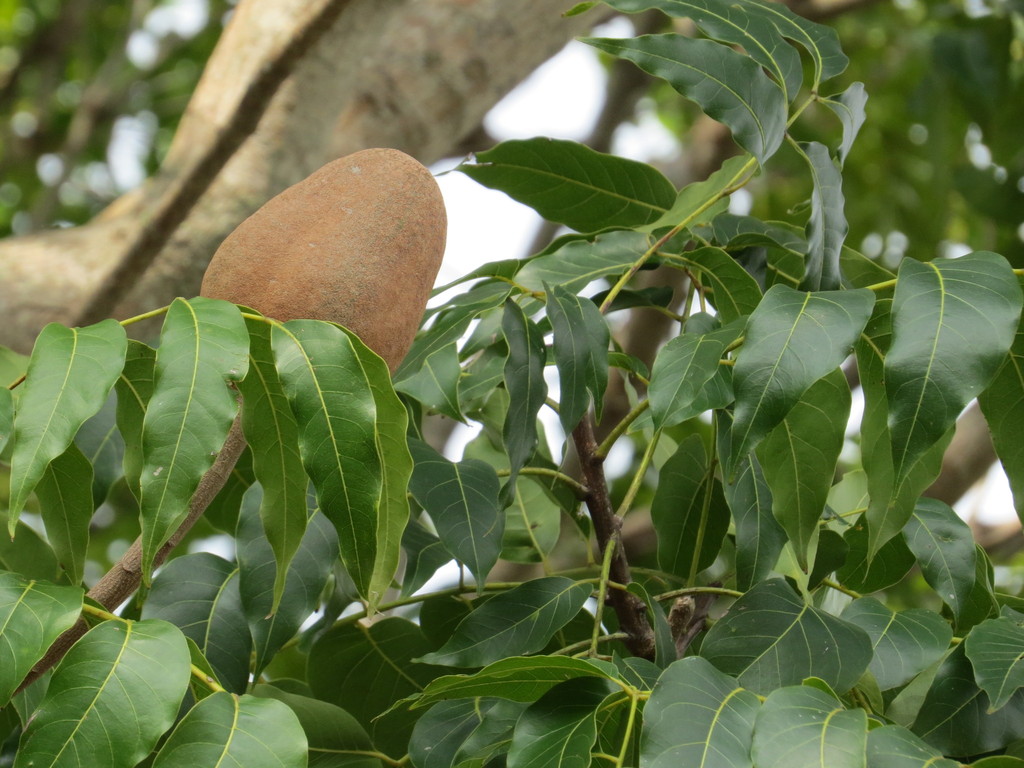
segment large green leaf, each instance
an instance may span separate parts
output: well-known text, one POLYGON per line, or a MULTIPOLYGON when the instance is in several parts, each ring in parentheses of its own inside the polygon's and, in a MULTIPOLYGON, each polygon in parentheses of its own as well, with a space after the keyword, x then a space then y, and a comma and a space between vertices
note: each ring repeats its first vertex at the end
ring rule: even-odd
POLYGON ((71 583, 78 584, 82 579, 89 539, 89 526, 94 510, 92 490, 93 476, 93 467, 77 446, 73 443, 66 451, 48 464, 36 488, 40 511, 46 528, 48 539, 71 583))
POLYGON ((731 398, 731 393, 724 393, 727 397, 716 397, 720 390, 709 383, 721 367, 720 362, 725 350, 742 332, 742 326, 731 324, 727 327, 706 333, 685 333, 669 341, 659 352, 652 369, 648 394, 653 425, 656 429, 675 425, 706 411, 725 407, 731 398))
POLYGON ((8 532, 13 536, 17 520, 26 502, 51 461, 65 452, 82 424, 102 407, 124 364, 127 341, 124 330, 116 321, 106 320, 84 328, 68 328, 55 323, 48 324, 37 337, 14 418, 8 513, 8 532))
POLYGON ((837 158, 842 168, 858 133, 866 120, 866 103, 868 98, 863 82, 853 82, 842 93, 822 99, 822 103, 834 112, 840 119, 843 129, 843 135, 841 143, 837 150, 837 158))
POLYGON ((973 665, 976 683, 989 695, 992 709, 998 709, 1006 704, 1012 695, 1024 685, 1024 615, 1004 606, 999 617, 987 620, 974 627, 967 636, 965 644, 966 655, 973 665))
POLYGON ((240 599, 253 641, 255 657, 253 674, 258 676, 280 648, 297 633, 301 625, 316 609, 339 552, 336 532, 328 520, 318 512, 311 515, 303 536, 287 569, 283 597, 276 611, 272 612, 275 581, 275 558, 260 521, 260 485, 254 485, 247 492, 242 503, 236 538, 238 564, 240 575, 240 599))
POLYGON ((402 547, 407 557, 401 593, 403 597, 407 597, 415 592, 427 582, 441 566, 452 560, 452 556, 438 537, 428 530, 418 520, 412 519, 409 523, 402 537, 402 547))
POLYGON ((942 455, 952 436, 952 430, 920 458, 901 481, 895 475, 889 423, 889 394, 886 390, 884 366, 891 339, 891 298, 877 301, 875 311, 858 344, 856 353, 860 379, 865 401, 865 408, 861 423, 862 463, 867 476, 869 501, 865 517, 867 538, 866 561, 873 568, 883 548, 901 532, 922 492, 934 480, 941 468, 942 455))
POLYGON ((93 475, 91 486, 93 507, 98 507, 106 500, 114 484, 123 477, 124 443, 116 424, 116 413, 117 397, 111 392, 104 405, 97 414, 85 422, 75 437, 74 443, 93 467, 93 475))
POLYGON ((409 744, 409 760, 415 768, 482 768, 492 759, 507 751, 511 738, 512 730, 527 704, 494 698, 478 698, 470 700, 447 701, 438 703, 417 722, 409 744))
POLYGON ((453 557, 466 565, 481 585, 497 560, 501 547, 504 518, 498 502, 499 480, 494 468, 480 460, 470 459, 457 463, 449 461, 424 443, 417 441, 409 441, 415 465, 408 488, 416 500, 430 516, 445 547, 453 557))
POLYGON ((735 463, 753 448, 782 421, 808 388, 840 365, 849 353, 871 314, 875 296, 868 290, 831 291, 806 293, 776 284, 767 293, 747 322, 744 343, 737 354, 733 377, 736 401, 729 475, 735 475, 735 463))
POLYGON ((769 78, 754 60, 724 45, 707 40, 694 39, 675 34, 644 36, 630 39, 584 38, 583 41, 609 54, 632 61, 643 70, 666 81, 681 94, 694 101, 711 117, 729 127, 736 142, 763 164, 778 148, 784 137, 788 112, 784 91, 769 78))
POLYGON ((125 478, 129 488, 138 499, 140 492, 140 482, 143 464, 143 429, 145 413, 153 391, 156 357, 156 350, 136 340, 129 340, 124 367, 114 387, 117 399, 116 424, 125 444, 123 461, 125 478))
POLYGON ((526 563, 542 562, 556 547, 561 531, 561 509, 545 488, 531 478, 520 476, 516 483, 514 497, 505 512, 505 523, 502 540, 501 558, 508 561, 526 563))
POLYGON ((457 344, 453 342, 438 349, 425 358, 420 369, 396 384, 398 390, 417 400, 424 406, 457 421, 466 420, 461 410, 459 389, 462 372, 457 344))
POLYGON ((860 708, 846 710, 838 700, 821 690, 808 686, 794 686, 773 691, 764 702, 756 718, 751 755, 758 768, 864 768, 868 727, 866 711, 860 708))
POLYGON ((658 218, 673 202, 675 191, 671 183, 659 172, 646 164, 598 152, 576 142, 543 138, 505 141, 489 150, 475 154, 476 163, 463 163, 456 169, 488 187, 501 190, 513 198, 531 207, 546 219, 585 232, 620 226, 628 227, 648 223, 658 218))
POLYGON ((973 535, 968 525, 945 503, 936 499, 922 498, 918 502, 904 530, 904 537, 910 550, 914 553, 926 580, 950 608, 959 622, 964 612, 966 603, 975 585, 975 549, 973 535))
POLYGON ((609 276, 622 274, 648 250, 651 244, 648 236, 632 230, 622 230, 600 234, 592 239, 572 239, 560 247, 528 261, 515 276, 515 283, 533 291, 543 291, 545 283, 561 286, 569 291, 575 292, 581 290, 595 280, 609 276))
POLYGON ((299 427, 288 401, 275 364, 271 343, 271 326, 266 322, 253 318, 245 318, 250 340, 248 373, 238 386, 242 396, 242 424, 245 437, 252 453, 253 473, 263 490, 259 514, 276 562, 276 571, 271 612, 277 610, 284 589, 287 569, 299 546, 307 521, 306 495, 308 482, 299 449, 299 427))
POLYGON ((734 603, 726 616, 716 622, 704 639, 700 654, 723 672, 738 677, 740 685, 762 695, 782 686, 798 683, 808 677, 820 677, 837 691, 844 692, 853 686, 869 664, 872 654, 870 637, 862 629, 803 602, 784 580, 773 579, 759 584, 734 603))
POLYGON ((238 408, 236 400, 226 382, 238 382, 245 376, 248 364, 248 334, 238 308, 224 301, 199 297, 188 301, 176 299, 168 310, 161 334, 161 343, 157 353, 154 387, 144 419, 142 441, 144 463, 141 476, 142 568, 144 580, 148 583, 156 554, 171 537, 187 516, 189 502, 203 476, 222 447, 238 408))
POLYGON ((306 696, 287 692, 272 685, 261 684, 253 687, 252 696, 276 700, 285 704, 294 712, 305 734, 308 745, 309 768, 381 768, 381 761, 372 755, 373 746, 365 730, 352 715, 335 705, 306 696))
POLYGON ((587 660, 564 656, 514 656, 498 660, 472 675, 447 675, 433 680, 415 700, 412 706, 422 707, 444 700, 455 698, 498 697, 521 702, 535 701, 553 687, 569 680, 585 677, 608 677, 608 671, 587 660))
POLYGON ((210 663, 223 685, 233 692, 243 693, 249 681, 250 656, 252 645, 239 591, 239 567, 214 554, 202 552, 174 558, 161 569, 144 604, 142 615, 144 619, 162 619, 176 626, 195 643, 210 663))
POLYGON ((885 358, 885 387, 889 400, 889 416, 894 470, 897 483, 906 477, 918 460, 952 427, 963 408, 984 390, 1000 368, 1013 341, 1021 312, 1022 292, 1009 264, 999 254, 977 252, 955 259, 924 263, 905 258, 899 271, 892 312, 892 344, 885 358))
POLYGON ((800 17, 784 6, 751 0, 604 0, 613 7, 630 14, 655 7, 672 16, 692 19, 706 36, 740 46, 784 87, 790 100, 796 97, 802 78, 802 69, 797 52, 785 45, 785 39, 794 41, 806 50, 814 63, 815 75, 813 87, 843 71, 848 62, 840 47, 836 31, 800 17))
POLYGON ((591 585, 578 583, 565 577, 546 577, 527 582, 491 598, 461 621, 453 635, 440 649, 421 658, 424 663, 463 667, 477 667, 486 665, 505 657, 531 653, 541 650, 556 632, 570 621, 581 609, 593 591, 591 585))
POLYGON ((414 723, 420 714, 400 710, 377 718, 397 701, 419 691, 442 670, 411 661, 416 657, 424 655, 431 648, 419 627, 405 619, 391 616, 366 626, 356 622, 333 627, 316 641, 310 651, 308 665, 308 681, 317 698, 336 704, 354 716, 367 730, 374 744, 390 754, 403 755, 414 723))
POLYGON ((843 584, 858 592, 867 593, 883 590, 899 582, 911 569, 915 564, 915 559, 902 536, 893 537, 883 544, 874 558, 868 558, 869 536, 867 527, 863 516, 844 532, 843 536, 849 548, 845 562, 837 572, 837 576, 843 584))
POLYGON ((149 754, 162 734, 173 724, 190 678, 190 659, 186 640, 178 629, 163 621, 123 622, 109 620, 92 629, 71 648, 54 673, 42 702, 22 735, 15 763, 16 768, 47 766, 103 766, 107 768, 131 768, 149 754))
POLYGON ((670 209, 657 220, 638 229, 645 232, 650 232, 667 227, 678 227, 684 224, 691 228, 701 222, 702 217, 715 217, 715 204, 720 201, 723 205, 727 196, 744 182, 754 169, 755 165, 748 155, 739 155, 726 160, 719 169, 712 173, 708 178, 688 184, 679 193, 670 209))
POLYGON ((863 596, 847 606, 842 615, 843 619, 864 629, 870 636, 874 654, 869 667, 882 691, 903 685, 936 661, 946 652, 952 637, 952 628, 936 612, 922 609, 914 609, 895 612, 873 598, 863 596))
POLYGON ((0 571, 0 702, 5 706, 19 684, 61 633, 74 625, 81 611, 83 592, 79 587, 55 586, 28 579, 18 574, 0 571))
POLYGON ((700 657, 691 657, 672 663, 660 677, 644 710, 644 724, 641 743, 641 762, 647 768, 675 768, 682 765, 695 768, 748 768, 752 766, 750 751, 755 719, 761 704, 754 694, 740 687, 734 679, 724 674, 700 657))
POLYGON ((686 269, 709 294, 708 298, 724 322, 731 322, 752 312, 761 300, 762 292, 756 280, 734 259, 723 249, 712 247, 704 247, 671 255, 665 260, 668 265, 686 269))
POLYGON ((961 764, 956 761, 943 758, 941 754, 910 731, 898 725, 887 725, 871 730, 868 735, 867 748, 867 768, 960 768, 961 764))
POLYGON ((307 740, 298 719, 287 705, 273 699, 245 695, 238 697, 222 691, 204 699, 192 708, 178 724, 158 753, 153 763, 154 768, 193 768, 197 766, 239 765, 248 768, 305 768, 307 764, 307 740))
POLYGON ((973 755, 1000 749, 1009 743, 1024 736, 1024 691, 1017 690, 1002 708, 992 712, 988 695, 976 684, 974 671, 961 643, 952 651, 938 671, 911 729, 916 734, 945 755, 973 755))
POLYGON ((842 176, 824 145, 815 142, 802 145, 802 155, 806 159, 813 182, 813 191, 811 197, 811 211, 806 230, 808 253, 801 287, 807 290, 835 290, 841 285, 840 257, 842 246, 848 231, 848 226, 844 211, 845 200, 842 190, 842 176))
POLYGON ((663 570, 687 579, 711 565, 721 549, 723 539, 728 529, 730 516, 721 485, 715 477, 716 464, 709 461, 700 435, 689 435, 661 468, 658 483, 651 506, 651 516, 657 536, 657 551, 659 567, 663 570))
POLYGON ((608 350, 610 335, 607 324, 596 306, 589 300, 576 295, 558 286, 545 286, 548 298, 547 310, 554 334, 553 346, 560 385, 559 418, 565 432, 570 434, 590 407, 591 399, 599 421, 608 377, 608 350))
POLYGON ((506 762, 509 768, 586 768, 590 765, 592 749, 597 736, 597 716, 603 702, 617 690, 621 697, 621 689, 606 679, 586 677, 568 681, 555 686, 521 714, 515 726, 506 762))
POLYGON ((379 507, 383 486, 382 458, 377 443, 376 423, 377 415, 374 393, 358 353, 348 334, 337 326, 315 320, 295 320, 273 328, 272 336, 273 350, 285 391, 300 427, 300 450, 304 466, 315 487, 319 508, 337 529, 342 560, 360 593, 375 603, 380 597, 369 594, 380 558, 394 556, 378 550, 379 507))
POLYGON ((515 480, 518 472, 531 458, 537 443, 536 418, 546 399, 548 389, 544 379, 544 368, 546 361, 546 350, 542 333, 537 325, 530 320, 516 302, 506 301, 501 327, 508 345, 509 353, 504 368, 505 385, 509 395, 509 405, 503 428, 503 439, 509 459, 510 473, 504 493, 508 501, 515 492, 515 480))
POLYGON ((808 388, 778 426, 769 433, 757 448, 757 454, 773 499, 773 512, 792 544, 801 568, 807 570, 812 547, 816 541, 819 524, 834 477, 839 455, 842 449, 851 403, 850 389, 842 370, 838 368, 808 388))
MULTIPOLYGON (((1024 520, 1024 442, 1019 439, 1024 429, 1024 323, 1018 329, 1012 346, 1002 366, 985 391, 979 395, 978 401, 990 429, 993 442, 1012 489, 1018 517, 1024 520)), ((1024 277, 1018 277, 1018 281, 1024 280, 1024 277)))

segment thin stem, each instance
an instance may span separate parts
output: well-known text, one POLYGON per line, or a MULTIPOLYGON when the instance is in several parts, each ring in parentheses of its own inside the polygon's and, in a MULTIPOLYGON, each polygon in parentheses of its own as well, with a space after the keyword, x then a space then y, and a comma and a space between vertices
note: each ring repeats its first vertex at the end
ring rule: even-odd
POLYGON ((632 737, 633 729, 635 725, 638 708, 639 698, 635 692, 630 694, 630 708, 625 730, 619 755, 615 761, 615 765, 621 767, 624 765, 626 756, 632 737))
POLYGON ((723 587, 703 586, 696 586, 672 590, 655 596, 653 599, 659 602, 675 599, 686 595, 711 594, 729 596, 737 598, 742 597, 745 593, 735 590, 723 587))
POLYGON ((830 579, 826 578, 821 580, 821 584, 856 599, 863 597, 863 595, 836 582, 830 579))
MULTIPOLYGON (((416 604, 435 597, 454 596, 477 591, 476 585, 470 586, 463 583, 453 587, 428 593, 413 595, 377 605, 376 613, 382 613, 395 608, 416 604)), ((522 582, 493 582, 482 585, 482 591, 506 591, 520 586, 522 582)), ((335 623, 335 627, 353 623, 367 617, 367 611, 365 609, 340 619, 335 623)))
POLYGON ((191 676, 210 690, 216 693, 227 691, 203 670, 194 664, 190 664, 191 676))
MULTIPOLYGON (((554 478, 569 486, 580 499, 584 499, 588 491, 586 487, 573 478, 559 471, 542 467, 524 467, 519 470, 519 474, 524 475, 534 475, 550 477, 554 478)), ((510 470, 500 469, 495 473, 500 477, 507 477, 511 474, 510 470)))
POLYGON ((26 374, 23 374, 20 376, 8 386, 8 390, 14 390, 23 383, 26 379, 26 374))
POLYGON ((654 452, 661 434, 661 430, 656 430, 652 438, 649 442, 642 457, 637 471, 616 513, 621 518, 627 513, 635 499, 642 485, 647 470, 652 460, 654 452))
POLYGON ((605 603, 611 563, 614 552, 614 541, 609 541, 604 552, 595 613, 594 623, 589 650, 590 657, 596 656, 603 615, 603 610, 605 603))
POLYGON ((120 321, 120 325, 124 327, 165 314, 168 310, 170 305, 168 305, 163 307, 120 321))
MULTIPOLYGON (((876 292, 890 288, 896 285, 898 279, 894 278, 889 280, 884 281, 867 286, 868 290, 876 291, 876 292)), ((1016 274, 1018 270, 1014 270, 1016 274)))
POLYGON ((595 456, 602 458, 606 457, 614 444, 642 414, 650 408, 650 402, 648 398, 639 403, 618 423, 601 443, 597 447, 595 451, 595 456))
POLYGON ((82 608, 82 613, 91 616, 104 620, 109 620, 126 621, 128 620, 123 619, 115 614, 87 603, 83 603, 82 608))
MULTIPOLYGON (((597 653, 591 653, 590 647, 592 643, 592 639, 586 639, 569 645, 554 652, 552 655, 573 655, 578 651, 584 651, 583 655, 595 657, 597 653)), ((611 642, 617 640, 626 640, 629 636, 625 633, 621 632, 611 633, 612 634, 599 635, 596 642, 600 643, 611 642)))

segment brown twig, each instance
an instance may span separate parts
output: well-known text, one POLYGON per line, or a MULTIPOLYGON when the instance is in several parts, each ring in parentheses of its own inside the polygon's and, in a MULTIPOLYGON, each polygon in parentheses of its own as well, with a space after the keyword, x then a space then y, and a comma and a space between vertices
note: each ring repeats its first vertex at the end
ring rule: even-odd
POLYGON ((335 23, 352 0, 326 0, 320 10, 313 14, 280 51, 266 63, 246 89, 231 117, 211 145, 194 159, 183 172, 176 176, 169 191, 164 194, 135 239, 77 314, 74 325, 88 325, 109 316, 113 308, 154 260, 175 231, 248 136, 254 132, 277 90, 291 73, 295 65, 335 23))
MULTIPOLYGON (((603 552, 611 542, 614 548, 609 573, 610 581, 620 584, 628 584, 632 581, 629 567, 621 541, 621 519, 616 516, 610 499, 603 467, 603 458, 596 454, 597 445, 589 413, 573 431, 572 435, 582 471, 584 484, 588 490, 585 501, 593 523, 599 549, 603 552)), ((608 602, 615 612, 621 629, 629 635, 626 645, 634 655, 653 660, 655 649, 654 633, 646 613, 646 604, 638 596, 620 589, 613 589, 608 596, 608 602)))
MULTIPOLYGON (((241 416, 237 416, 212 467, 205 473, 189 504, 189 513, 185 520, 164 546, 158 552, 154 561, 154 567, 160 566, 196 523, 225 484, 246 445, 241 426, 241 416)), ((114 565, 86 595, 112 612, 139 588, 142 576, 141 563, 142 553, 140 536, 114 565)), ((71 647, 89 629, 84 620, 80 620, 77 624, 59 637, 22 683, 19 690, 26 687, 59 662, 71 647)))

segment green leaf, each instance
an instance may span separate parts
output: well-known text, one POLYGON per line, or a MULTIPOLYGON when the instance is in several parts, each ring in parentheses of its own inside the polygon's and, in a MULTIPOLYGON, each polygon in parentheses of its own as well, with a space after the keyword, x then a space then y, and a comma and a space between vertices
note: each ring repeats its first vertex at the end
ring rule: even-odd
POLYGON ((843 534, 849 548, 845 563, 836 573, 841 583, 861 593, 869 593, 883 590, 899 582, 910 570, 916 562, 903 537, 899 536, 890 539, 883 544, 873 559, 868 558, 869 534, 863 514, 855 524, 843 534))
POLYGON ((546 350, 542 333, 537 325, 530 320, 516 302, 506 301, 502 323, 503 332, 508 344, 509 354, 504 367, 505 386, 509 394, 509 405, 503 428, 503 439, 509 459, 510 473, 504 493, 510 499, 515 490, 515 481, 519 470, 529 461, 535 450, 537 441, 536 418, 546 399, 548 389, 544 379, 544 368, 546 361, 546 350))
POLYGON ((570 433, 577 426, 589 407, 592 397, 597 419, 599 422, 608 376, 608 363, 607 358, 610 335, 605 319, 593 303, 560 287, 546 285, 548 315, 554 334, 553 345, 560 383, 559 418, 565 432, 570 433))
POLYGON ((999 617, 987 620, 974 627, 966 637, 965 646, 966 655, 973 665, 977 685, 988 694, 993 711, 1003 707, 1014 693, 1024 686, 1024 615, 1005 606, 999 617))
POLYGON ((68 328, 55 323, 48 324, 37 337, 14 418, 8 520, 8 531, 13 536, 17 520, 29 496, 42 477, 48 464, 67 450, 77 432, 85 421, 99 411, 124 364, 127 339, 124 330, 115 320, 106 320, 84 328, 68 328))
POLYGON ((816 688, 805 686, 793 686, 773 691, 764 702, 756 719, 751 755, 758 768, 787 768, 791 766, 827 768, 864 768, 868 728, 867 713, 861 708, 846 710, 836 698, 816 688))
POLYGON ((422 367, 414 373, 404 378, 396 385, 398 390, 412 397, 441 414, 457 421, 466 421, 460 409, 459 384, 462 373, 457 345, 453 342, 431 353, 423 362, 422 367))
POLYGON ((507 761, 508 768, 587 768, 591 761, 590 753, 596 740, 598 710, 609 696, 617 691, 621 694, 621 689, 606 679, 585 677, 568 681, 555 686, 521 714, 514 728, 507 761))
POLYGON ((846 90, 839 94, 821 99, 822 103, 834 112, 840 119, 843 130, 843 137, 837 152, 840 167, 842 167, 858 134, 866 119, 866 104, 868 97, 863 82, 854 82, 849 85, 846 90))
POLYGON ((415 464, 408 488, 415 499, 430 516, 445 547, 453 557, 467 566, 481 585, 500 554, 504 518, 498 500, 500 482, 493 467, 479 460, 471 459, 456 463, 449 461, 424 443, 417 441, 409 441, 415 464))
POLYGON ((571 240, 555 250, 529 260, 515 276, 515 283, 533 291, 543 291, 545 283, 560 286, 571 292, 578 292, 595 280, 609 276, 618 276, 628 270, 650 247, 650 238, 642 233, 630 229, 597 234, 592 240, 582 239, 571 240))
POLYGON ((882 691, 903 685, 941 658, 948 648, 952 635, 952 630, 948 623, 933 611, 918 609, 895 612, 873 598, 863 596, 847 606, 842 615, 842 619, 863 628, 870 636, 874 654, 869 669, 882 691))
POLYGON ((660 677, 644 710, 644 725, 641 740, 641 762, 648 768, 675 768, 682 765, 695 768, 751 768, 750 749, 755 721, 760 705, 756 695, 738 686, 736 680, 724 674, 700 657, 690 657, 671 664, 660 677))
POLYGON ((191 768, 204 765, 243 765, 247 768, 304 768, 307 764, 307 741, 298 719, 287 705, 273 699, 244 695, 239 697, 219 691, 195 705, 175 728, 153 761, 154 768, 191 768))
POLYGON ((476 163, 462 163, 457 169, 487 187, 500 190, 537 211, 542 217, 582 232, 594 231, 614 227, 630 227, 654 221, 671 205, 675 195, 674 187, 660 172, 646 164, 598 152, 575 142, 543 138, 504 141, 490 150, 476 154, 476 163))
POLYGON ((248 363, 248 333, 237 307, 224 301, 199 297, 189 301, 177 298, 167 311, 156 361, 154 387, 143 424, 142 446, 144 462, 141 478, 142 564, 143 579, 148 585, 156 555, 188 515, 190 499, 224 443, 238 408, 237 401, 226 383, 238 381, 245 376, 248 363))
POLYGON ((722 408, 729 404, 731 392, 720 392, 710 383, 721 368, 720 361, 726 349, 742 332, 742 325, 731 324, 725 328, 702 334, 685 333, 670 340, 659 352, 653 367, 648 395, 650 402, 652 421, 655 429, 673 426, 708 410, 722 408))
POLYGON ((305 696, 287 692, 273 685, 260 684, 253 687, 252 696, 276 700, 287 705, 298 719, 308 743, 309 768, 381 768, 381 761, 367 753, 373 751, 373 746, 365 730, 352 715, 335 705, 305 696))
POLYGON ((976 252, 957 259, 924 263, 905 258, 899 270, 892 312, 892 345, 885 359, 885 388, 889 398, 889 421, 895 477, 898 482, 908 475, 914 465, 954 424, 962 409, 984 390, 1000 368, 1013 341, 1021 311, 1022 293, 1008 262, 996 253, 976 252))
POLYGON ((755 167, 750 156, 740 155, 728 159, 706 179, 689 184, 681 190, 671 208, 655 221, 637 229, 644 232, 650 232, 667 227, 676 227, 682 224, 690 226, 696 222, 696 217, 707 212, 711 205, 729 194, 733 189, 738 188, 755 167))
POLYGON ((407 443, 408 412, 393 388, 387 363, 363 343, 355 334, 346 330, 372 392, 376 413, 374 431, 378 454, 381 458, 382 486, 380 501, 377 508, 376 531, 377 550, 368 593, 368 608, 372 612, 386 590, 392 586, 401 553, 401 538, 410 516, 408 489, 414 463, 407 443))
POLYGON ((735 475, 735 462, 753 448, 782 421, 808 388, 842 363, 867 322, 874 302, 873 294, 869 290, 830 291, 807 293, 776 284, 767 293, 747 322, 744 344, 737 353, 733 376, 736 401, 729 475, 735 475))
POLYGON ((51 461, 40 480, 36 492, 48 538, 71 584, 79 584, 82 579, 89 539, 89 525, 94 511, 92 490, 93 476, 93 467, 77 446, 72 443, 65 452, 51 461))
POLYGON ((811 211, 806 230, 808 253, 801 288, 808 290, 835 290, 841 286, 840 254, 848 229, 844 208, 845 200, 842 190, 842 176, 832 159, 826 147, 816 142, 801 145, 801 153, 808 164, 813 182, 813 191, 811 197, 811 211))
POLYGON ((91 484, 92 505, 97 508, 106 500, 113 485, 123 477, 124 443, 115 423, 116 405, 117 399, 114 394, 110 393, 101 410, 83 424, 76 436, 74 442, 94 469, 91 484))
POLYGON ((409 760, 415 768, 483 768, 491 758, 496 758, 508 749, 513 727, 527 705, 495 698, 480 698, 471 700, 446 701, 437 704, 418 721, 409 743, 409 760))
POLYGON ((27 578, 48 581, 55 581, 62 575, 56 557, 48 543, 35 531, 23 522, 19 521, 13 538, 0 534, 0 570, 11 571, 27 578))
POLYGON ((1024 520, 1024 442, 1019 439, 1024 429, 1024 325, 1018 327, 1013 344, 1002 366, 985 391, 979 395, 978 402, 989 426, 994 446, 1009 480, 1018 517, 1024 520))
POLYGON ((465 667, 481 667, 508 656, 533 653, 542 649, 558 629, 564 626, 580 611, 592 592, 592 585, 579 583, 564 577, 544 577, 527 582, 493 597, 476 609, 459 624, 451 638, 437 651, 427 654, 420 659, 423 663, 465 667))
POLYGON ((144 461, 143 454, 143 427, 146 410, 152 395, 155 371, 156 351, 147 345, 135 340, 129 340, 124 367, 114 386, 117 397, 116 425, 125 443, 123 463, 125 478, 129 488, 138 499, 140 493, 140 480, 144 461))
POLYGON ((107 768, 132 768, 152 751, 161 735, 173 724, 190 676, 190 658, 185 638, 177 628, 163 621, 122 622, 106 621, 89 631, 69 651, 54 673, 43 700, 23 733, 15 762, 16 768, 35 766, 103 766, 107 768))
POLYGON ((944 759, 941 754, 913 733, 899 725, 886 725, 869 731, 867 742, 867 768, 960 768, 960 762, 944 759))
POLYGON ((693 434, 683 441, 661 468, 658 483, 651 506, 651 516, 658 542, 657 552, 659 568, 690 581, 696 573, 710 566, 717 556, 729 526, 729 510, 719 482, 715 477, 716 464, 709 461, 701 437, 693 434))
POLYGON ((784 138, 788 113, 785 94, 781 88, 769 78, 754 60, 726 46, 707 40, 694 39, 675 34, 643 36, 631 39, 583 38, 582 41, 614 56, 631 61, 648 73, 664 80, 685 97, 696 102, 707 115, 729 127, 737 144, 750 153, 762 164, 777 150, 784 138))
POLYGON ((975 551, 973 535, 968 525, 945 503, 936 499, 922 498, 918 502, 904 530, 904 537, 920 566, 925 579, 952 611, 958 622, 964 611, 966 602, 975 584, 975 551))
POLYGON ((762 299, 762 292, 756 280, 723 249, 711 247, 703 247, 668 256, 666 264, 688 270, 709 295, 709 299, 724 322, 728 323, 752 312, 762 299))
POLYGON ((249 680, 249 667, 252 644, 240 597, 238 566, 214 554, 202 552, 174 558, 161 568, 143 607, 143 619, 162 619, 176 626, 199 647, 226 688, 237 693, 244 692, 249 680))
POLYGON ((938 750, 947 755, 974 755, 1000 749, 1013 740, 1024 737, 1024 692, 1017 690, 1003 707, 993 712, 987 695, 976 685, 974 671, 962 643, 952 651, 938 671, 911 729, 916 734, 938 750))
POLYGON ((250 340, 248 373, 238 386, 242 396, 242 424, 245 437, 252 454, 254 476, 263 489, 259 514, 276 563, 271 612, 277 611, 285 586, 287 569, 299 546, 306 526, 307 516, 306 494, 308 482, 299 449, 299 428, 290 406, 275 364, 271 343, 271 324, 254 318, 245 318, 250 340))
POLYGON ((5 386, 0 386, 0 453, 2 453, 8 442, 13 432, 14 408, 12 391, 5 386))
POLYGON ((20 575, 0 571, 0 702, 5 706, 17 688, 32 668, 43 656, 60 634, 74 625, 81 611, 83 592, 79 587, 56 586, 27 579, 20 575))
POLYGON ((236 540, 238 565, 240 574, 239 590, 241 603, 253 642, 255 656, 253 673, 256 679, 280 648, 297 633, 302 624, 316 609, 338 555, 337 534, 328 520, 319 512, 310 515, 309 523, 286 572, 283 597, 276 611, 272 612, 275 580, 275 558, 260 521, 259 511, 264 507, 260 500, 261 486, 255 485, 246 493, 239 518, 236 540))
POLYGON ((803 602, 784 580, 773 579, 758 584, 733 604, 728 613, 713 626, 703 641, 700 654, 726 674, 738 676, 740 685, 762 695, 782 686, 798 683, 808 677, 819 677, 841 694, 850 689, 868 666, 872 656, 871 641, 862 629, 803 602))
POLYGON ((535 701, 555 686, 567 681, 584 677, 608 678, 608 672, 589 660, 565 656, 515 656, 498 660, 472 675, 447 675, 433 680, 415 700, 413 704, 414 708, 426 707, 439 701, 456 698, 497 697, 520 702, 530 702, 535 701))
POLYGON ((397 701, 419 691, 442 670, 411 661, 431 649, 420 628, 406 619, 390 616, 367 626, 358 623, 337 625, 319 638, 310 649, 308 665, 308 681, 317 698, 340 706, 355 717, 368 732, 374 744, 391 754, 403 755, 418 712, 397 711, 377 718, 397 701))
POLYGON ((407 557, 405 572, 401 593, 402 597, 410 596, 425 584, 440 567, 451 560, 452 556, 437 537, 416 520, 411 520, 403 534, 402 545, 407 557))
MULTIPOLYGON (((724 483, 723 489, 735 526, 736 566, 737 589, 746 590, 766 578, 773 569, 787 540, 785 533, 772 512, 773 501, 762 468, 752 452, 741 459, 737 469, 735 483, 724 483)), ((720 415, 719 435, 730 428, 731 420, 727 421, 720 415)), ((720 441, 720 449, 725 453, 726 447, 720 441)))
POLYGON ((359 355, 348 334, 337 326, 315 320, 295 320, 273 328, 272 336, 273 351, 284 388, 300 428, 300 450, 304 466, 314 485, 319 508, 337 529, 342 560, 359 593, 375 604, 379 597, 370 593, 381 557, 395 556, 378 550, 379 505, 383 488, 382 458, 377 444, 375 396, 359 355))
POLYGON ((773 513, 793 545, 799 566, 806 572, 809 567, 809 554, 817 539, 819 523, 832 485, 839 456, 842 449, 851 403, 850 389, 842 370, 837 368, 807 389, 779 425, 768 434, 757 448, 757 454, 773 499, 773 513))
POLYGON ((556 547, 561 531, 561 509, 543 486, 521 475, 516 483, 514 499, 505 512, 505 523, 502 540, 501 558, 507 561, 525 563, 542 562, 556 547))

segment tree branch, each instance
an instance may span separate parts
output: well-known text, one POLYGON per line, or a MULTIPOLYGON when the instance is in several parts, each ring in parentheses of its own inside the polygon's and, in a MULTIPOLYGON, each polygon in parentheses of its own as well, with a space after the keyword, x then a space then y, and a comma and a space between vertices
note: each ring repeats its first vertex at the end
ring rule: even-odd
MULTIPOLYGON (((629 567, 621 541, 621 519, 615 515, 610 499, 603 467, 603 459, 596 454, 597 447, 590 415, 586 414, 572 434, 587 491, 585 501, 593 523, 599 550, 604 553, 611 543, 613 550, 609 573, 610 580, 620 584, 628 584, 632 581, 629 567)), ((623 590, 615 589, 610 591, 607 600, 615 612, 621 629, 629 635, 626 645, 634 655, 649 659, 654 659, 655 644, 653 630, 647 616, 647 606, 639 597, 623 590)))

